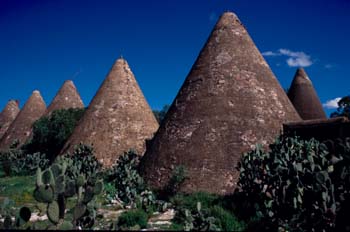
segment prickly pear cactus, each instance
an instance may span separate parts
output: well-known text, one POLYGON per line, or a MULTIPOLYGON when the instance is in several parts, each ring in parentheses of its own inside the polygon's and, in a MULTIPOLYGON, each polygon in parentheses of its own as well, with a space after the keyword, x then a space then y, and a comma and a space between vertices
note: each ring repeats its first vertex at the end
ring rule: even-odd
POLYGON ((275 143, 270 145, 270 151, 265 151, 259 146, 254 150, 243 155, 238 167, 240 174, 238 185, 241 191, 251 204, 255 207, 252 212, 257 212, 257 215, 266 218, 276 226, 295 228, 301 228, 308 231, 328 230, 334 228, 334 217, 336 208, 336 204, 334 194, 334 185, 330 177, 334 167, 332 163, 329 159, 329 153, 327 147, 323 144, 314 139, 308 140, 302 140, 297 137, 280 137, 275 143))
POLYGON ((96 214, 96 207, 91 207, 94 203, 95 196, 102 193, 103 189, 103 182, 95 179, 88 179, 82 174, 75 179, 70 179, 66 174, 67 166, 66 162, 55 163, 49 168, 43 171, 38 168, 37 173, 36 188, 34 191, 34 197, 40 205, 41 211, 44 207, 42 206, 46 204, 46 213, 49 219, 52 224, 46 229, 73 229, 77 226, 84 228, 91 228, 93 227, 96 214), (73 220, 68 222, 65 218, 66 204, 67 199, 74 196, 77 195, 77 202, 73 212, 73 220))

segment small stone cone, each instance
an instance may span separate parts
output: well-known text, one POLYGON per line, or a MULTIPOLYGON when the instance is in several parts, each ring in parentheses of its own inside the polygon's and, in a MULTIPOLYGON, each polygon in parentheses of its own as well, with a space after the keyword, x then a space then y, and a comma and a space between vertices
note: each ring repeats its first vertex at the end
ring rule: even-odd
POLYGON ((64 147, 61 153, 70 152, 81 142, 87 145, 93 145, 96 157, 106 166, 111 166, 118 157, 128 150, 133 149, 142 155, 145 150, 145 140, 151 138, 158 128, 158 124, 153 114, 140 89, 134 76, 127 63, 124 59, 118 59, 113 66, 108 75, 97 92, 76 128, 64 147))
POLYGON ((18 114, 16 118, 12 123, 2 138, 0 142, 0 150, 4 150, 9 149, 11 145, 14 141, 18 140, 20 147, 26 141, 32 130, 32 126, 34 122, 40 118, 44 114, 46 110, 46 106, 44 101, 39 91, 35 90, 25 104, 22 109, 18 114))
POLYGON ((47 109, 45 115, 49 115, 50 114, 55 110, 61 109, 78 108, 84 108, 84 105, 78 92, 72 80, 68 80, 64 82, 64 83, 47 109))
POLYGON ((12 122, 14 121, 20 110, 19 108, 18 101, 14 100, 10 100, 7 104, 3 110, 0 114, 0 140, 9 127, 12 122))
POLYGON ((170 179, 175 168, 179 166, 183 166, 188 177, 180 187, 180 192, 190 192, 203 191, 221 194, 228 194, 234 191, 239 175, 236 166, 243 152, 250 151, 258 143, 267 144, 273 141, 279 134, 282 128, 282 123, 300 120, 300 118, 274 75, 242 24, 234 13, 227 12, 221 16, 185 81, 154 138, 142 159, 140 170, 147 183, 155 189, 164 190, 170 179))
POLYGON ((322 105, 316 92, 311 81, 303 68, 299 68, 296 72, 288 93, 288 97, 303 120, 320 119, 326 119, 327 117, 323 109, 322 105))

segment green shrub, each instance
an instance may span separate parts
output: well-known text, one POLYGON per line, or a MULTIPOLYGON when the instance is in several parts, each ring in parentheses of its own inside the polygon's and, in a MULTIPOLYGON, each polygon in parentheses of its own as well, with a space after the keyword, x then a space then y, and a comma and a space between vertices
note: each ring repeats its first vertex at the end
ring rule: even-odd
POLYGON ((22 147, 25 153, 32 153, 39 152, 47 155, 48 159, 52 162, 54 161, 55 157, 59 154, 65 143, 73 131, 77 123, 82 116, 85 110, 83 109, 72 109, 64 109, 53 111, 51 115, 42 117, 34 123, 33 128, 33 136, 31 140, 26 144, 22 147))
MULTIPOLYGON (((137 209, 135 210, 131 210, 123 213, 119 216, 117 224, 118 229, 128 229, 138 226, 142 229, 147 227, 148 217, 147 212, 146 214, 143 210, 137 209)), ((133 229, 137 229, 139 228, 135 228, 133 229)))
POLYGON ((215 218, 215 220, 214 224, 215 224, 223 231, 243 231, 246 227, 244 223, 240 221, 232 214, 221 207, 219 206, 212 206, 214 207, 210 208, 210 215, 215 218))
POLYGON ((173 220, 175 224, 183 225, 183 230, 188 231, 193 231, 191 230, 200 231, 218 231, 220 228, 215 224, 216 220, 215 218, 210 215, 210 211, 207 209, 202 209, 201 204, 200 202, 197 202, 195 210, 190 210, 182 208, 178 209, 173 220))
POLYGON ((21 150, 14 148, 15 149, 10 149, 6 151, 0 153, 0 161, 3 171, 5 174, 5 176, 17 175, 20 171, 20 167, 22 166, 20 160, 21 162, 23 157, 23 153, 21 150))
POLYGON ((46 158, 45 154, 36 153, 32 154, 25 154, 22 150, 18 149, 14 148, 16 149, 10 149, 7 151, 0 154, 0 162, 2 165, 3 170, 6 176, 15 175, 33 175, 37 169, 38 168, 45 168, 48 166, 49 162, 46 158))
POLYGON ((190 230, 213 230, 236 231, 240 231, 245 229, 245 224, 241 222, 230 212, 223 208, 226 202, 220 196, 203 192, 196 192, 198 193, 186 194, 179 194, 171 198, 171 202, 174 206, 176 210, 176 214, 173 222, 177 225, 182 225, 183 229, 190 230))
POLYGON ((336 211, 336 200, 334 196, 334 186, 330 177, 334 169, 333 163, 330 160, 330 155, 326 146, 313 139, 305 141, 298 138, 280 137, 274 144, 270 145, 270 151, 266 152, 259 145, 254 151, 244 154, 238 166, 240 173, 238 185, 246 201, 251 201, 250 206, 255 208, 251 212, 256 212, 258 218, 266 219, 274 224, 276 229, 279 227, 291 230, 305 230, 309 231, 314 230, 330 230, 334 228, 334 224, 336 211))
POLYGON ((153 113, 155 117, 159 124, 161 124, 161 123, 164 119, 170 107, 170 105, 166 105, 168 104, 164 105, 162 109, 160 111, 156 110, 153 110, 153 113))
POLYGON ((197 208, 197 203, 200 202, 201 204, 202 209, 208 209, 212 206, 218 203, 219 199, 219 196, 212 194, 204 192, 195 192, 197 193, 187 194, 178 194, 171 198, 170 201, 174 206, 177 209, 187 209, 191 211, 195 211, 197 208))
POLYGON ((169 181, 165 187, 163 192, 160 194, 166 196, 166 198, 168 198, 175 195, 178 191, 179 190, 181 185, 185 180, 187 178, 186 175, 185 168, 182 166, 176 166, 172 173, 171 177, 169 181))

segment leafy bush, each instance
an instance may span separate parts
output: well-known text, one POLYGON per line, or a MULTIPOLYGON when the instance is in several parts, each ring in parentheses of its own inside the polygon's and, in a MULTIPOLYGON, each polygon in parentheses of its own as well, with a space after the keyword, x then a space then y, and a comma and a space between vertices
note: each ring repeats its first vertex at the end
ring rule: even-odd
POLYGON ((22 150, 18 149, 9 149, 8 151, 4 152, 0 155, 0 163, 2 163, 2 166, 3 170, 7 176, 14 175, 33 175, 37 169, 38 168, 45 168, 48 166, 49 162, 46 158, 45 154, 38 153, 30 154, 25 154, 22 150))
POLYGON ((153 113, 155 117, 159 124, 164 120, 165 116, 167 113, 170 107, 170 105, 164 105, 162 109, 160 111, 156 110, 153 110, 153 113))
POLYGON ((142 229, 147 227, 148 217, 148 216, 143 210, 137 209, 135 210, 131 210, 123 213, 119 216, 116 229, 130 229, 139 230, 140 228, 142 229), (138 227, 139 225, 139 229, 138 227))
POLYGON ((277 228, 278 226, 288 230, 305 230, 310 231, 333 230, 335 226, 335 221, 336 215, 341 207, 341 197, 344 201, 348 199, 349 177, 349 160, 343 157, 349 157, 350 152, 350 140, 347 140, 337 151, 329 152, 327 146, 313 139, 305 141, 298 138, 280 137, 274 144, 270 145, 270 152, 265 152, 259 145, 254 151, 244 154, 238 166, 240 173, 238 185, 246 200, 251 202, 250 206, 255 208, 249 211, 256 211, 258 218, 262 218, 263 221, 268 220, 277 228))
POLYGON ((176 166, 172 173, 171 177, 169 181, 162 192, 160 192, 160 195, 162 195, 162 197, 169 198, 177 193, 180 188, 181 184, 184 182, 187 177, 186 176, 185 168, 182 166, 176 166))
POLYGON ((330 116, 331 118, 338 117, 348 117, 346 118, 350 119, 350 96, 348 95, 349 96, 345 96, 340 99, 337 104, 338 104, 338 106, 337 111, 333 112, 330 116))
POLYGON ((218 204, 219 198, 219 196, 212 194, 204 192, 195 192, 197 193, 187 194, 178 194, 172 198, 170 200, 176 209, 187 209, 191 211, 195 211, 197 208, 197 203, 200 202, 201 204, 201 208, 204 209, 208 209, 212 206, 216 204, 218 204))
POLYGON ((183 225, 183 230, 188 231, 193 231, 191 230, 200 231, 217 231, 220 229, 215 223, 216 219, 210 215, 210 211, 207 209, 202 209, 200 201, 196 203, 196 209, 192 211, 187 209, 179 209, 176 214, 173 220, 174 223, 177 224, 183 225))
POLYGON ((173 221, 176 225, 182 225, 184 230, 209 230, 240 231, 245 229, 245 224, 241 222, 230 212, 223 208, 226 202, 220 196, 203 192, 196 192, 198 193, 186 194, 179 194, 175 196, 171 199, 171 202, 174 206, 177 212, 173 221))
POLYGON ((19 160, 22 160, 23 154, 21 150, 14 148, 15 149, 10 149, 6 151, 0 153, 0 160, 2 168, 6 176, 16 175, 20 171, 21 163, 19 160))
POLYGON ((240 221, 232 214, 226 210, 219 206, 214 206, 210 208, 210 215, 215 218, 214 224, 215 224, 223 231, 243 231, 246 227, 244 223, 240 221))
POLYGON ((67 140, 72 133, 77 123, 82 116, 85 110, 83 109, 72 109, 64 109, 53 111, 51 115, 42 117, 34 123, 33 128, 33 136, 30 142, 23 146, 25 153, 32 153, 39 152, 47 155, 48 159, 53 162, 55 158, 59 153, 67 140))

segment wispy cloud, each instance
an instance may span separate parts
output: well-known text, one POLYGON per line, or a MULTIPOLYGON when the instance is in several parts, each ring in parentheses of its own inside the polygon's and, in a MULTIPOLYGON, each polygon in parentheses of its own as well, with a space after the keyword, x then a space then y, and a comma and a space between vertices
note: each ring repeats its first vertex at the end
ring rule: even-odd
POLYGON ((313 63, 312 59, 311 61, 311 56, 303 52, 297 51, 297 52, 287 49, 282 49, 282 48, 277 51, 278 52, 271 51, 267 51, 262 53, 263 56, 286 56, 287 58, 286 62, 289 67, 307 67, 312 65, 313 63))
POLYGON ((334 109, 338 108, 338 103, 341 99, 342 98, 338 97, 337 98, 326 101, 327 102, 323 104, 323 107, 327 109, 334 109))
POLYGON ((270 51, 265 51, 267 52, 263 52, 262 55, 265 56, 280 56, 281 54, 276 52, 270 51))
POLYGON ((324 68, 329 69, 331 69, 335 67, 335 65, 331 64, 326 64, 324 67, 324 68))

